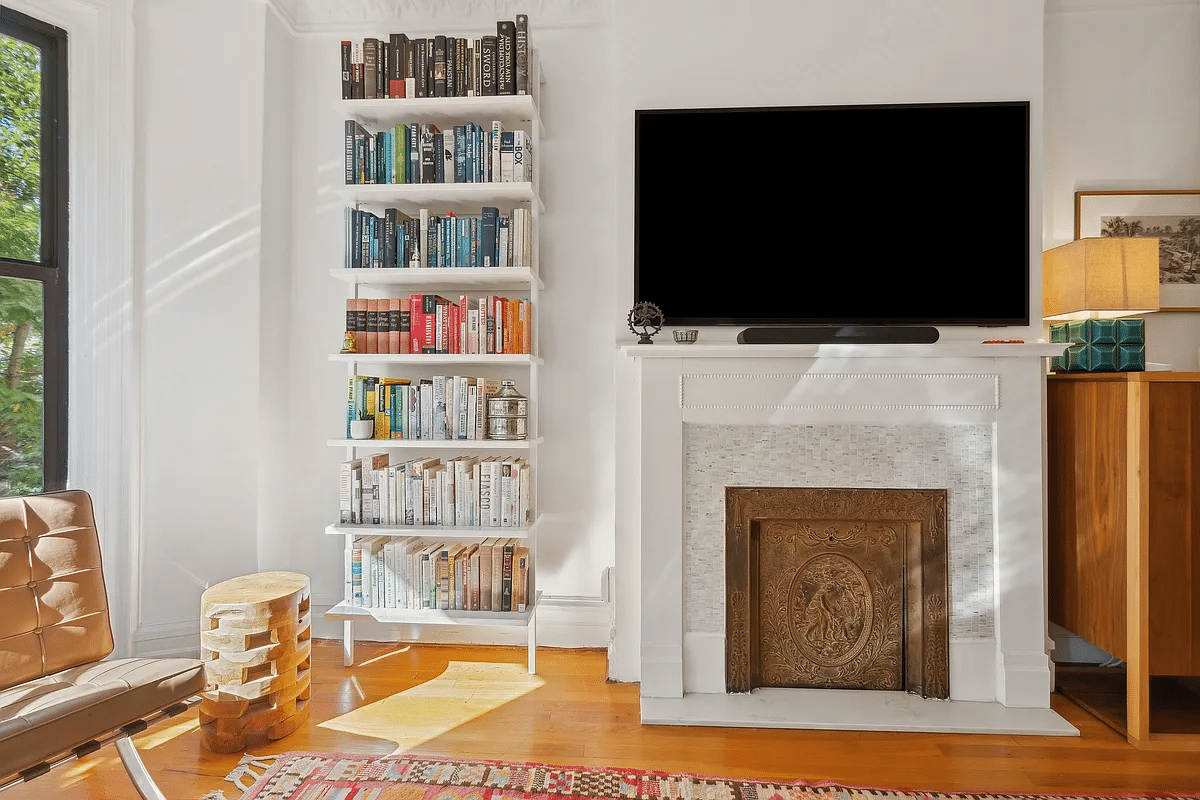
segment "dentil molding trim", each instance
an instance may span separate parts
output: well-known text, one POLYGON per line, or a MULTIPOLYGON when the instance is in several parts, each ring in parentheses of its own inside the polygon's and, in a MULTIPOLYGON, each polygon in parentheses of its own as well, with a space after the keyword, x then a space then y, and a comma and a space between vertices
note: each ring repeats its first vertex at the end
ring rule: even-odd
POLYGON ((456 27, 501 19, 510 19, 517 13, 529 14, 532 24, 544 28, 611 20, 614 14, 613 0, 269 0, 274 8, 299 33, 342 32, 350 28, 368 25, 395 27, 403 24, 405 32, 442 29, 449 25, 456 27))

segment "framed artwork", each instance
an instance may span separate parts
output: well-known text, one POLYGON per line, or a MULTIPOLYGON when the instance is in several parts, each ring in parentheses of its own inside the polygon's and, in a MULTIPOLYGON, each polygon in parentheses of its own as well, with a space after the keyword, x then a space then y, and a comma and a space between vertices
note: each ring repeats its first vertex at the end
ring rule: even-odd
POLYGON ((1133 236, 1160 238, 1160 302, 1162 311, 1185 310, 1200 310, 1200 189, 1185 190, 1135 190, 1077 191, 1075 195, 1075 238, 1107 236, 1133 236))

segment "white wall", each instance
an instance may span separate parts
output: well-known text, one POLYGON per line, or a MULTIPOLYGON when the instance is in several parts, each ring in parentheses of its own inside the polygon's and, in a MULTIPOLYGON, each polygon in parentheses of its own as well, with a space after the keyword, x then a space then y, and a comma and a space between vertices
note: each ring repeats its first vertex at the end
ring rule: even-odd
MULTIPOLYGON (((1200 188, 1200 39, 1200 3, 1195 0, 1049 0, 1046 15, 1046 89, 1044 242, 1046 249, 1072 240, 1074 227, 1074 193, 1079 190, 1200 188)), ((1147 361, 1171 364, 1176 371, 1197 371, 1197 348, 1200 343, 1200 314, 1173 312, 1147 315, 1147 361)))
MULTIPOLYGON (((618 70, 614 90, 617 103, 613 120, 618 139, 617 213, 619 290, 612 307, 617 341, 635 341, 621 323, 632 300, 632 110, 642 107, 1007 100, 1031 100, 1033 219, 1040 219, 1043 0, 1023 0, 999 3, 982 0, 900 0, 886 4, 865 0, 848 0, 834 4, 809 0, 788 4, 756 0, 738 4, 735 11, 717 0, 671 0, 647 4, 634 0, 618 0, 616 21, 618 70)), ((640 570, 637 561, 636 488, 623 481, 618 499, 616 653, 609 672, 619 680, 638 680, 640 570)), ((1032 242, 1033 308, 1040 307, 1040 244, 1032 242)), ((718 180, 711 198, 701 200, 716 213, 729 209, 722 205, 718 180)), ((710 341, 732 337, 733 332, 710 329, 700 334, 710 341)), ((864 193, 864 206, 888 200, 864 193)), ((618 464, 634 457, 632 452, 618 452, 618 464)), ((631 415, 628 404, 618 407, 619 418, 631 415)), ((1025 337, 1027 329, 1015 329, 1010 338, 1025 337)), ((947 329, 944 339, 964 334, 947 329)))
POLYGON ((265 5, 229 0, 204 3, 142 2, 135 7, 136 70, 134 232, 142 306, 141 369, 143 373, 140 579, 133 636, 135 651, 151 654, 195 646, 200 593, 209 584, 256 569, 259 447, 260 279, 264 267, 262 233, 265 5))
MULTIPOLYGON (((868 0, 724 3, 548 0, 530 12, 545 79, 542 111, 546 130, 539 159, 544 191, 542 347, 542 505, 546 520, 539 542, 539 579, 564 632, 575 622, 603 617, 601 570, 617 565, 618 633, 613 676, 636 680, 638 547, 622 509, 634 500, 614 440, 628 422, 614 343, 632 341, 624 320, 632 299, 632 118, 635 107, 793 103, 1030 99, 1033 103, 1033 218, 1046 220, 1046 246, 1069 237, 1070 195, 1076 187, 1197 185, 1197 1, 1087 0, 1118 9, 1084 12, 1043 14, 1042 0, 868 0), (1044 209, 1041 202, 1044 77, 1047 162, 1044 209), (1105 76, 1097 92, 1083 92, 1097 74, 1105 76), (1136 43, 1115 48, 1117 32, 1136 43)), ((315 605, 330 605, 341 596, 340 539, 322 534, 336 504, 335 468, 342 452, 324 445, 341 420, 344 369, 325 358, 341 341, 344 288, 326 273, 340 262, 341 204, 330 195, 342 166, 335 41, 390 31, 480 31, 523 8, 498 0, 457 19, 440 4, 428 17, 373 18, 381 4, 290 2, 140 0, 136 5, 135 294, 145 313, 140 341, 142 392, 140 583, 133 599, 139 653, 192 648, 199 597, 205 585, 258 569, 296 569, 312 576, 315 605)), ((1176 351, 1151 343, 1151 360, 1196 356, 1192 315, 1150 320, 1153 340, 1182 339, 1176 351)), ((1040 243, 1033 237, 1034 309, 1040 305, 1040 243)), ((708 205, 721 211, 719 190, 708 205)))

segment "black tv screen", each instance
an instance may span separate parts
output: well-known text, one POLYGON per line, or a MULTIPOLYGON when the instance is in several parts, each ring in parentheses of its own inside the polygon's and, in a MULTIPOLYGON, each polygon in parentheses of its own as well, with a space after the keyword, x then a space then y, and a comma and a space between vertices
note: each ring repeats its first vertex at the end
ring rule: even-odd
POLYGON ((1029 325, 1030 182, 1028 101, 834 106, 677 109, 644 109, 635 111, 635 246, 634 301, 650 301, 662 308, 668 325, 1029 325))

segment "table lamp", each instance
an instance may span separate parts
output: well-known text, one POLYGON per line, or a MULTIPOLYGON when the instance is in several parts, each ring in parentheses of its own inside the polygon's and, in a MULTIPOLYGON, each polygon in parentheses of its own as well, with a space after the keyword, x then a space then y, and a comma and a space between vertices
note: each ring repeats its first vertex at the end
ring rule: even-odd
POLYGON ((1106 372, 1141 371, 1145 369, 1145 319, 1129 317, 1159 310, 1159 242, 1157 238, 1097 237, 1080 239, 1043 252, 1043 316, 1050 323, 1050 342, 1067 344, 1063 354, 1052 359, 1051 370, 1106 372))

